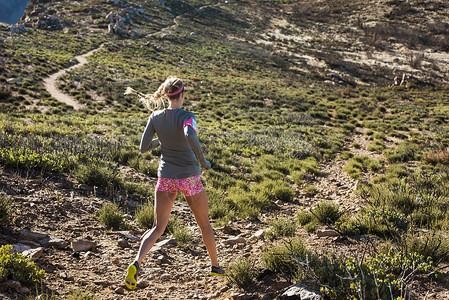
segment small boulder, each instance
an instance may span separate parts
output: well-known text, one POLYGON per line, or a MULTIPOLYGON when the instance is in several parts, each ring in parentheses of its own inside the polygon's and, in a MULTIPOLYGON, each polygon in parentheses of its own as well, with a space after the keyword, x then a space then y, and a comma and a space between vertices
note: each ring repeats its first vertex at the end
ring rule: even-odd
POLYGON ((332 237, 339 236, 339 233, 337 231, 329 229, 320 229, 322 230, 317 230, 317 237, 332 237))
POLYGON ((83 252, 95 249, 97 247, 97 243, 87 240, 80 240, 76 241, 72 241, 71 245, 72 249, 76 252, 83 252))
POLYGON ((232 246, 238 244, 246 244, 246 240, 244 238, 240 237, 236 236, 238 237, 231 238, 223 241, 223 244, 231 245, 232 246))
POLYGON ((22 251, 23 256, 33 261, 34 261, 40 258, 43 252, 43 248, 41 247, 33 249, 31 249, 27 250, 23 252, 22 251))
POLYGON ((298 284, 297 284, 287 288, 287 290, 278 298, 281 300, 299 299, 302 300, 323 300, 323 297, 321 293, 316 291, 311 288, 304 285, 298 284))

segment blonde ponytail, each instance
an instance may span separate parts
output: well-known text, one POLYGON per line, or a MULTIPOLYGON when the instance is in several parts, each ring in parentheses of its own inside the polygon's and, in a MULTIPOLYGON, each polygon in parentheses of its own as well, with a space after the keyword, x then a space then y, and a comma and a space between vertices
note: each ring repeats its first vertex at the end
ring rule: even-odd
POLYGON ((136 91, 129 87, 128 87, 124 95, 133 93, 138 95, 139 99, 145 106, 147 108, 152 111, 165 108, 165 99, 173 100, 179 97, 180 94, 183 90, 183 84, 181 80, 177 77, 169 76, 159 87, 153 94, 143 94, 136 91))

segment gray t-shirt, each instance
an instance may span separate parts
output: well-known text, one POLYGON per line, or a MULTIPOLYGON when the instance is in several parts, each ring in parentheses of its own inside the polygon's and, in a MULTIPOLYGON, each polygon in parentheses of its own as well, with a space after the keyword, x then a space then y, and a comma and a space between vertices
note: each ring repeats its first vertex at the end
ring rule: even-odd
POLYGON ((157 133, 161 148, 162 155, 158 170, 158 177, 174 179, 183 179, 201 174, 201 169, 197 159, 197 155, 200 162, 204 160, 199 142, 197 146, 191 142, 192 136, 197 142, 195 114, 179 108, 177 109, 166 109, 153 112, 149 119, 141 140, 140 151, 143 153, 149 150, 153 147, 152 142, 153 136, 157 133))

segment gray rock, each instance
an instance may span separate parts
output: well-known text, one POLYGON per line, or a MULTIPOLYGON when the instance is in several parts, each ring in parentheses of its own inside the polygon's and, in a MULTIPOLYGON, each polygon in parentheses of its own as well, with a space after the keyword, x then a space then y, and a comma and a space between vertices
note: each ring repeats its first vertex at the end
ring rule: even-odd
POLYGON ((278 298, 281 300, 288 300, 292 299, 305 300, 322 300, 323 298, 322 294, 321 293, 316 291, 311 288, 304 285, 298 284, 291 286, 278 298))
POLYGON ((129 248, 130 246, 128 242, 124 239, 119 239, 117 242, 118 246, 122 248, 129 248))
POLYGON ((244 238, 240 237, 233 237, 235 238, 231 238, 223 241, 223 244, 231 245, 232 246, 238 244, 246 244, 246 240, 244 238))
POLYGON ((39 242, 42 246, 47 247, 53 247, 57 249, 64 249, 68 246, 68 242, 64 240, 60 239, 46 238, 48 239, 39 240, 39 242))
POLYGON ((17 292, 22 288, 21 284, 19 281, 9 280, 0 284, 0 291, 4 292, 5 291, 9 290, 17 292))
POLYGON ((22 251, 23 256, 24 256, 29 259, 33 261, 34 261, 40 258, 43 252, 43 248, 41 247, 33 249, 31 249, 27 250, 23 252, 22 251))
POLYGON ((140 240, 139 238, 130 233, 126 231, 118 231, 117 233, 127 239, 135 242, 139 242, 140 240))
POLYGON ((87 240, 80 240, 76 241, 72 241, 71 245, 72 249, 76 252, 83 252, 95 249, 97 247, 97 243, 87 240))
POLYGON ((28 230, 21 230, 20 232, 19 230, 20 238, 20 239, 24 240, 28 240, 37 241, 45 239, 50 237, 47 234, 43 233, 36 232, 32 232, 28 230))
POLYGON ((339 233, 334 230, 328 229, 317 230, 317 236, 320 237, 332 237, 339 236, 339 233))
POLYGON ((169 248, 174 246, 177 244, 177 240, 175 238, 171 238, 162 241, 154 245, 152 249, 150 250, 153 252, 158 251, 165 247, 169 248))
POLYGON ((121 295, 125 293, 124 289, 121 287, 119 287, 113 291, 117 294, 121 294, 121 295))
POLYGON ((16 244, 12 245, 13 247, 10 252, 10 254, 20 253, 24 253, 23 252, 31 249, 31 247, 23 244, 18 243, 20 244, 16 244))

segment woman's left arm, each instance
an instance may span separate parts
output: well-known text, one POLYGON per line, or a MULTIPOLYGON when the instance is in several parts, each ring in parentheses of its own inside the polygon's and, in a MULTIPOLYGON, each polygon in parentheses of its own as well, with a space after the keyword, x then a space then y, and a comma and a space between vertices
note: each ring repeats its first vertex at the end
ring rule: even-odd
POLYGON ((148 121, 147 125, 141 139, 140 148, 140 153, 144 153, 153 149, 159 146, 160 143, 158 139, 153 139, 155 132, 154 128, 151 122, 152 118, 151 116, 148 121))

